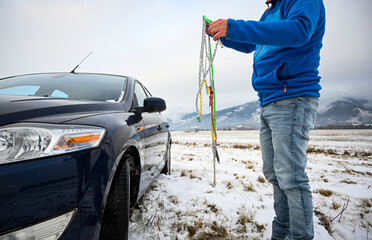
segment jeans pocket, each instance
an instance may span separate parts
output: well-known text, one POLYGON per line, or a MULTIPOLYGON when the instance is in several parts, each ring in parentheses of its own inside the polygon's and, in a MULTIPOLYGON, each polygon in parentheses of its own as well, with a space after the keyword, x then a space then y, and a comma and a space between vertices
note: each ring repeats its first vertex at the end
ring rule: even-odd
POLYGON ((304 123, 302 129, 303 136, 309 141, 310 139, 309 133, 311 129, 314 129, 315 122, 316 118, 317 110, 311 107, 305 107, 304 116, 304 123))

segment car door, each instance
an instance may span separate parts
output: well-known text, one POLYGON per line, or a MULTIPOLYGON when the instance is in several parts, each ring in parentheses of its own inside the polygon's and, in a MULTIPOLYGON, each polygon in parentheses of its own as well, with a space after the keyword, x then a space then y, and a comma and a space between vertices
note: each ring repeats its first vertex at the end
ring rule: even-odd
MULTIPOLYGON (((144 128, 143 130, 145 139, 144 142, 144 163, 142 171, 143 189, 146 189, 153 180, 160 172, 163 165, 162 162, 164 159, 166 149, 168 134, 167 121, 163 115, 159 113, 152 113, 142 112, 142 119, 144 123, 144 128)), ((143 86, 140 82, 136 81, 134 88, 134 99, 139 107, 143 107, 144 99, 147 97, 151 96, 147 89, 143 87, 143 86)))

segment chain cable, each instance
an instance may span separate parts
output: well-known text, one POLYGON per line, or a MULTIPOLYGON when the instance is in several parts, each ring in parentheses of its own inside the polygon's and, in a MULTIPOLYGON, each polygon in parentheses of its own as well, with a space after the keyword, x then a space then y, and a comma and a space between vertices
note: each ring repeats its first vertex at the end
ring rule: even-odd
POLYGON ((215 187, 216 183, 216 159, 219 164, 220 161, 217 149, 217 135, 216 130, 215 107, 215 96, 214 81, 213 64, 216 54, 219 43, 220 45, 220 40, 216 41, 215 47, 213 52, 212 52, 210 36, 207 43, 207 39, 206 28, 207 22, 206 18, 203 18, 202 29, 202 33, 200 53, 199 64, 199 85, 195 103, 196 103, 196 110, 198 114, 197 120, 200 124, 201 120, 201 117, 203 105, 202 96, 202 92, 205 85, 206 94, 209 95, 209 106, 211 109, 211 129, 212 141, 213 165, 214 176, 213 187, 215 187), (209 79, 209 87, 207 81, 207 76, 209 79))

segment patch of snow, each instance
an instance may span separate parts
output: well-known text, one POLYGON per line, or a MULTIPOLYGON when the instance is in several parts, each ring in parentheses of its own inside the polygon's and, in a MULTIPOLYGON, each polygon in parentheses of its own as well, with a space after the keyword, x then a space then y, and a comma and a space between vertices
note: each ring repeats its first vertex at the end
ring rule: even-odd
POLYGON ((356 124, 361 124, 364 119, 372 118, 372 113, 369 112, 369 111, 358 108, 355 109, 359 111, 359 113, 356 117, 350 118, 351 119, 347 120, 347 123, 356 124))
POLYGON ((242 112, 240 111, 244 110, 244 106, 240 106, 240 107, 234 110, 234 112, 242 112))
POLYGON ((365 110, 358 108, 357 109, 360 113, 359 115, 364 118, 372 118, 372 113, 366 110, 365 110))
POLYGON ((229 117, 227 116, 223 116, 219 117, 216 121, 217 123, 220 122, 227 120, 229 117))
POLYGON ((260 121, 260 115, 261 109, 259 108, 258 107, 254 113, 252 113, 251 117, 253 121, 259 123, 260 121))
MULTIPOLYGON (((172 174, 160 176, 142 198, 132 216, 130 226, 130 239, 142 240, 157 239, 271 239, 271 223, 274 216, 272 187, 267 181, 263 181, 261 153, 259 149, 259 131, 218 131, 218 147, 221 163, 216 165, 217 173, 217 185, 213 188, 213 165, 209 131, 194 133, 172 132, 173 143, 172 152, 172 174)), ((315 240, 340 239, 367 239, 367 229, 372 223, 372 130, 317 130, 311 132, 311 140, 309 144, 308 165, 307 169, 313 194, 314 209, 318 214, 314 216, 315 240), (324 217, 330 224, 330 233, 324 228, 324 217), (321 189, 330 191, 331 196, 324 196, 319 193, 321 189), (348 206, 340 217, 335 218, 341 211, 349 200, 348 206), (323 214, 323 220, 319 214, 323 214)))

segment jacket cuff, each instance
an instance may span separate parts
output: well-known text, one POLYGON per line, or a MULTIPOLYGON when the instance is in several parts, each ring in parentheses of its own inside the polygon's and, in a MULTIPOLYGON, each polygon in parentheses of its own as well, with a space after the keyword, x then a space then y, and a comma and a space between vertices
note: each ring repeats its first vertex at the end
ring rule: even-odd
POLYGON ((235 21, 236 20, 232 19, 229 18, 227 22, 227 30, 226 39, 229 40, 234 40, 235 36, 234 37, 233 27, 234 23, 235 25, 235 21))

